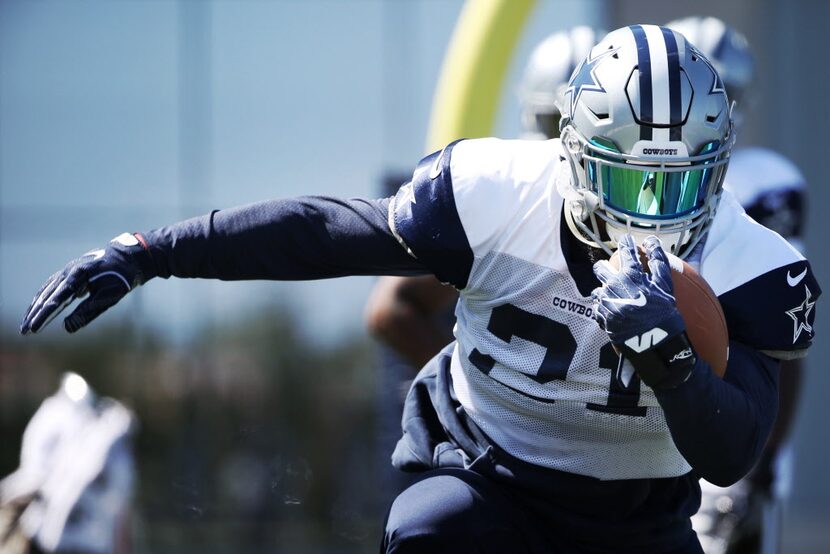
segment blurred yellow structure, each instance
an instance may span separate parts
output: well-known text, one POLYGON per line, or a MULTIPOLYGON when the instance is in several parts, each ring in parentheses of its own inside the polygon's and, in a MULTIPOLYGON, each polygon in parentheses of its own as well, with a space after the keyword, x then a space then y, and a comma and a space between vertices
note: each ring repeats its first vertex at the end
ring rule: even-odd
POLYGON ((439 149, 457 138, 474 138, 492 135, 502 86, 508 66, 519 37, 537 0, 467 0, 455 28, 444 60, 432 107, 426 147, 427 154, 439 149))

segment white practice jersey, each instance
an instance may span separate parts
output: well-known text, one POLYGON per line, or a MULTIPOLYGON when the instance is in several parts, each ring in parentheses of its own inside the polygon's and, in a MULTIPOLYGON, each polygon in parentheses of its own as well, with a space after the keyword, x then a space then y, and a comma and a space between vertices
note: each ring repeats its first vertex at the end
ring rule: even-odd
MULTIPOLYGON (((672 477, 687 473, 691 468, 673 443, 662 411, 652 391, 622 365, 608 338, 592 318, 591 290, 598 285, 583 246, 577 245, 562 221, 563 200, 557 193, 556 178, 570 178, 558 139, 539 141, 479 139, 456 142, 422 161, 410 182, 403 186, 390 205, 390 227, 409 252, 431 268, 440 279, 453 284, 460 290, 451 371, 455 393, 467 414, 498 445, 513 456, 536 465, 607 480, 672 477)), ((699 260, 700 271, 721 299, 732 339, 785 358, 803 354, 812 340, 812 304, 820 292, 805 259, 779 236, 750 220, 731 195, 725 193, 699 260)))

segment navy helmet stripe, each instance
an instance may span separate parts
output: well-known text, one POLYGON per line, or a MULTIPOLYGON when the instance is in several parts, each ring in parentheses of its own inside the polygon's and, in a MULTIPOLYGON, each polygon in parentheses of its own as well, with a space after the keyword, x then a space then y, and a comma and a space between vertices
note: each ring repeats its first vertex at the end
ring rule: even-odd
MULTIPOLYGON (((650 53, 648 43, 644 29, 639 25, 634 25, 629 27, 633 34, 636 42, 638 58, 639 84, 640 104, 640 117, 641 123, 649 124, 653 122, 653 108, 652 87, 651 66, 650 53)), ((640 124, 640 140, 652 140, 652 128, 648 125, 640 124)))
POLYGON ((677 141, 682 140, 682 110, 681 87, 681 79, 679 57, 677 42, 676 38, 671 30, 666 28, 662 28, 662 32, 665 42, 668 60, 668 70, 670 105, 670 141, 677 141))

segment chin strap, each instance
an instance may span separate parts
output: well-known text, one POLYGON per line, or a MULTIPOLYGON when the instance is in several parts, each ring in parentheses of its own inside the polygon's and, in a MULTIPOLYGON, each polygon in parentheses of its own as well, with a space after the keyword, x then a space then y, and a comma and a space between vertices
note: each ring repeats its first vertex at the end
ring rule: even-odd
POLYGON ((595 216, 592 213, 588 216, 596 230, 592 230, 582 221, 576 221, 571 210, 567 206, 568 199, 565 199, 566 204, 564 209, 566 222, 571 233, 581 242, 594 248, 600 248, 609 255, 613 254, 616 248, 616 243, 612 241, 604 241, 592 240, 591 236, 599 237, 595 216))
POLYGON ((595 214, 598 204, 596 198, 579 189, 573 185, 574 173, 576 169, 570 157, 561 157, 561 161, 569 163, 560 163, 552 178, 555 184, 557 193, 563 198, 564 206, 564 215, 568 227, 572 234, 581 242, 589 246, 601 249, 611 256, 616 248, 616 243, 612 241, 601 241, 595 214), (592 230, 584 222, 587 218, 591 221, 592 230))

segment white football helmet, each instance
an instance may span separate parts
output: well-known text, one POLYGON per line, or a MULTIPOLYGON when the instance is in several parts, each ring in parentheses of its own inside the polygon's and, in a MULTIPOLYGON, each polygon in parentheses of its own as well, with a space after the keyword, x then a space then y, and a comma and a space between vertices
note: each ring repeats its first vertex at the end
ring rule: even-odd
POLYGON ((590 50, 606 32, 584 26, 578 26, 566 31, 557 32, 549 36, 536 46, 531 55, 526 66, 518 93, 521 106, 521 118, 524 138, 548 139, 559 136, 559 121, 561 116, 558 104, 570 78, 578 64, 587 56, 590 50))
POLYGON ((752 82, 754 74, 754 60, 746 37, 718 18, 692 16, 668 22, 665 26, 680 33, 706 56, 718 72, 722 79, 730 99, 740 107, 752 82))
POLYGON ((579 240, 612 253, 621 234, 632 233, 639 242, 652 233, 661 238, 664 248, 681 257, 687 256, 704 235, 714 216, 735 135, 730 107, 722 81, 710 62, 679 33, 654 25, 634 25, 613 31, 594 47, 571 77, 563 99, 561 129, 563 147, 571 166, 571 179, 558 179, 558 190, 565 200, 565 219, 579 240))

